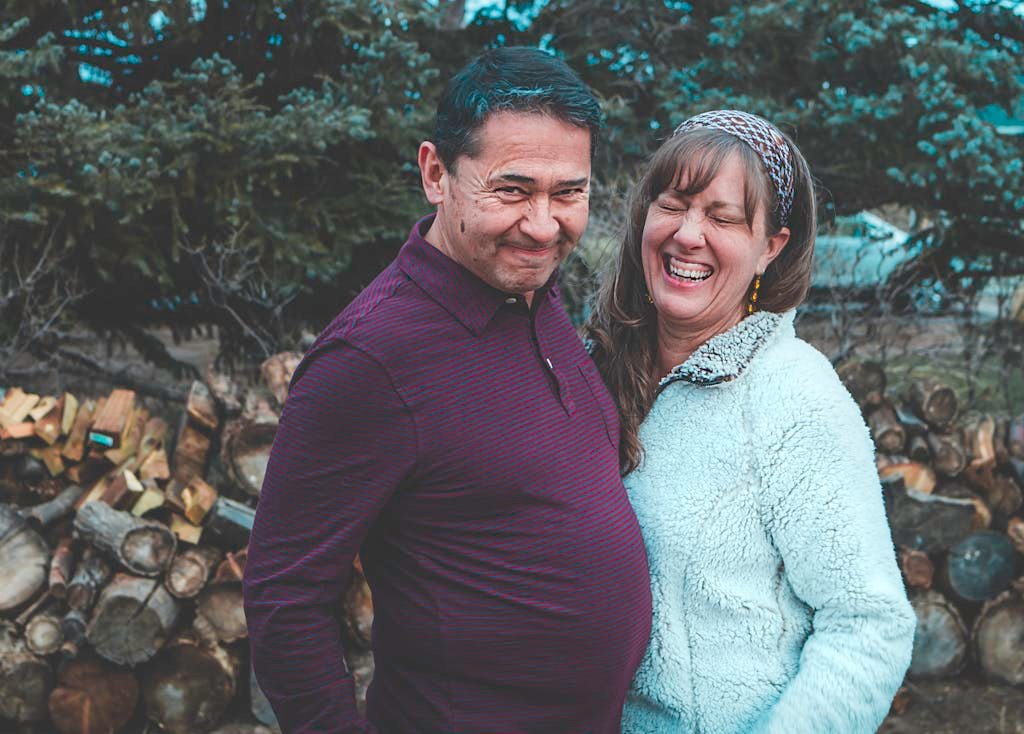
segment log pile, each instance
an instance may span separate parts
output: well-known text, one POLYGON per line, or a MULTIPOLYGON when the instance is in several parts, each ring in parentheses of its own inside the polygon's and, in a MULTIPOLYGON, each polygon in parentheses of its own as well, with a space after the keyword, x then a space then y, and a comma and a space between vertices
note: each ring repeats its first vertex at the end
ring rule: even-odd
POLYGON ((1024 416, 1014 418, 965 410, 953 389, 934 379, 915 380, 898 398, 887 388, 885 372, 879 365, 865 362, 841 365, 837 371, 861 408, 872 435, 892 533, 903 577, 919 621, 909 676, 918 679, 951 677, 974 665, 989 679, 1011 684, 1024 683, 1024 509, 1024 416))
MULTIPOLYGON (((263 381, 242 389, 227 376, 215 374, 193 384, 173 433, 167 420, 130 390, 116 389, 105 395, 38 395, 19 387, 0 388, 0 731, 86 733, 139 731, 152 726, 177 734, 214 731, 271 732, 277 725, 251 673, 241 589, 248 537, 278 417, 298 355, 289 353, 271 358, 263 367, 263 381)), ((364 686, 372 672, 368 639, 372 608, 363 576, 357 573, 339 617, 353 653, 350 665, 364 686)))

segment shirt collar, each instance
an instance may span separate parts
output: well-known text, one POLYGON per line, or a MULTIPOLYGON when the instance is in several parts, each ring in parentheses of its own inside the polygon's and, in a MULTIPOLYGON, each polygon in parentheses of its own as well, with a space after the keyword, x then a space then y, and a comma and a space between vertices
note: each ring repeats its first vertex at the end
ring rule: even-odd
POLYGON ((672 369, 659 383, 660 388, 675 380, 684 380, 699 386, 709 386, 737 379, 749 365, 759 350, 776 334, 785 330, 795 334, 794 326, 795 310, 783 314, 761 311, 743 319, 734 327, 710 339, 699 347, 686 361, 672 369))
MULTIPOLYGON (((428 230, 436 214, 431 214, 417 221, 396 260, 398 267, 435 301, 475 335, 479 336, 500 308, 516 295, 493 288, 467 269, 450 258, 424 239, 424 235, 428 230)), ((557 269, 544 286, 535 292, 533 300, 536 309, 543 307, 543 301, 557 297, 557 269)))

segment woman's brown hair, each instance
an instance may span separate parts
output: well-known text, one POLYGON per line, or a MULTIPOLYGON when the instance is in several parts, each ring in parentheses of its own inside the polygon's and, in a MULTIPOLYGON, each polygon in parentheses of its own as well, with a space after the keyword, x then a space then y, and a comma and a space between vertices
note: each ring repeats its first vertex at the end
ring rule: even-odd
MULTIPOLYGON (((768 237, 782 229, 777 212, 777 198, 757 154, 737 137, 722 131, 703 127, 684 130, 666 140, 652 156, 639 180, 630 191, 624 235, 611 271, 603 279, 592 315, 584 331, 593 344, 592 356, 619 409, 621 431, 620 448, 620 469, 625 475, 637 467, 643 455, 638 431, 656 396, 657 382, 652 375, 656 350, 657 313, 648 300, 641 255, 642 234, 651 203, 671 185, 682 189, 689 197, 707 189, 728 156, 739 153, 746 173, 744 199, 748 226, 753 228, 755 215, 764 210, 768 237)), ((762 276, 758 304, 761 310, 783 312, 802 304, 810 284, 817 223, 814 187, 808 164, 791 139, 780 132, 789 147, 794 167, 794 201, 788 224, 791 233, 786 245, 762 276)))

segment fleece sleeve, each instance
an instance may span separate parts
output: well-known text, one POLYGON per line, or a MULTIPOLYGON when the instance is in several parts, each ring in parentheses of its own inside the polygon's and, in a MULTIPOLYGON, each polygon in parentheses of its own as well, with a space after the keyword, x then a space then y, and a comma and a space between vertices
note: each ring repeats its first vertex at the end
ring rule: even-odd
POLYGON ((375 732, 374 727, 356 713, 353 680, 347 670, 336 614, 349 579, 352 562, 373 521, 414 465, 416 436, 412 418, 380 362, 348 343, 334 343, 308 354, 294 376, 273 446, 256 513, 244 581, 244 600, 255 674, 286 734, 349 734, 375 732))
POLYGON ((916 620, 900 578, 873 459, 873 446, 857 407, 826 364, 821 367, 828 372, 818 384, 813 380, 800 383, 798 395, 790 381, 772 398, 790 409, 759 428, 763 443, 757 453, 761 464, 763 511, 773 540, 783 560, 785 577, 795 594, 813 610, 812 631, 804 646, 796 674, 773 707, 760 720, 755 730, 763 734, 874 733, 885 717, 910 661, 916 620))

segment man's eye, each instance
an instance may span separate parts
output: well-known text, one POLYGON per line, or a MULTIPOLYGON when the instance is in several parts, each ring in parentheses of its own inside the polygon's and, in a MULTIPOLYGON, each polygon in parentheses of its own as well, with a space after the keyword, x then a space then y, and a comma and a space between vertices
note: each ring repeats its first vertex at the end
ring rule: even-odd
POLYGON ((574 188, 572 189, 568 189, 557 192, 556 196, 562 197, 575 196, 584 194, 586 192, 581 188, 574 188))
POLYGON ((525 195, 526 192, 522 189, 518 187, 512 186, 505 187, 500 187, 496 190, 500 193, 515 195, 525 195))

